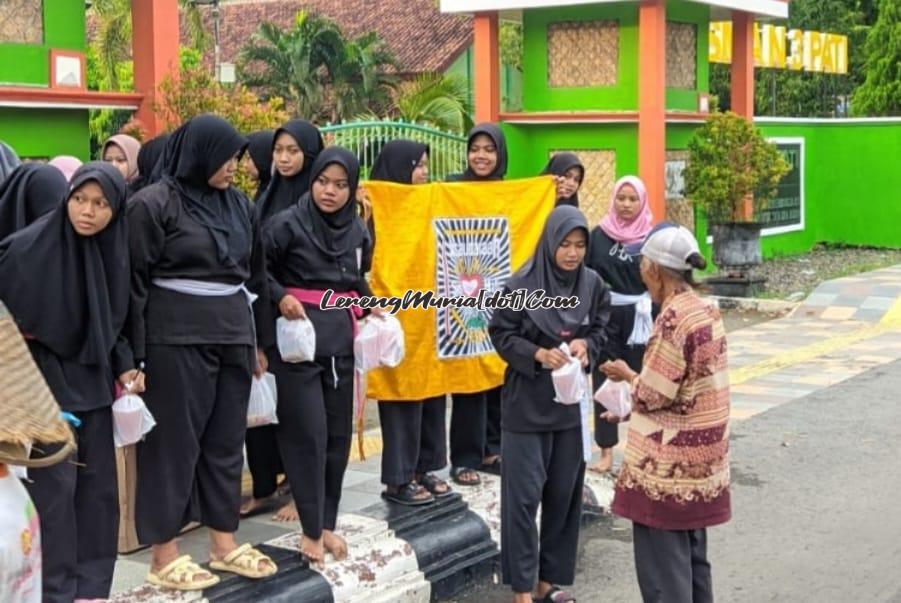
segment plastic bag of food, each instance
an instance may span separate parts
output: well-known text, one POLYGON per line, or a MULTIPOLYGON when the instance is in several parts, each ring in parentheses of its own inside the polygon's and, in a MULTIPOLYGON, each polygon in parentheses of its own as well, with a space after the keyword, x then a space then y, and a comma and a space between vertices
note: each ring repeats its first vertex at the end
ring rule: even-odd
POLYGON ((555 401, 562 404, 569 405, 579 404, 584 395, 587 388, 587 376, 584 371, 580 360, 572 356, 567 343, 562 343, 560 348, 570 359, 563 367, 553 370, 551 374, 555 392, 555 401))
POLYGON ((316 336, 313 324, 309 319, 300 319, 290 320, 284 317, 279 317, 276 322, 277 336, 277 344, 282 360, 287 363, 297 363, 314 360, 316 347, 316 336))
POLYGON ((265 373, 262 378, 253 377, 247 415, 247 427, 249 428, 278 423, 277 412, 277 392, 275 376, 270 373, 265 373))
POLYGON ((632 409, 631 390, 630 385, 624 381, 614 381, 608 378, 595 393, 594 400, 601 404, 617 418, 625 418, 630 414, 632 409))
POLYGON ((115 447, 124 447, 135 443, 142 439, 156 424, 155 420, 141 397, 127 392, 115 401, 112 407, 113 417, 114 439, 115 447))

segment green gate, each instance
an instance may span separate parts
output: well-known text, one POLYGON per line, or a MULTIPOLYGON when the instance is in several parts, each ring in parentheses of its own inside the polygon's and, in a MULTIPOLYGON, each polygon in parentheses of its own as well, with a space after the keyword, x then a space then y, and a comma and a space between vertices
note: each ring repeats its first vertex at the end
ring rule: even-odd
POLYGON ((430 151, 429 163, 430 181, 444 181, 448 175, 463 172, 466 164, 466 137, 419 125, 400 121, 385 121, 363 121, 329 125, 320 128, 327 145, 343 146, 358 156, 361 164, 361 178, 367 178, 374 161, 384 144, 395 139, 409 139, 429 145, 430 151))

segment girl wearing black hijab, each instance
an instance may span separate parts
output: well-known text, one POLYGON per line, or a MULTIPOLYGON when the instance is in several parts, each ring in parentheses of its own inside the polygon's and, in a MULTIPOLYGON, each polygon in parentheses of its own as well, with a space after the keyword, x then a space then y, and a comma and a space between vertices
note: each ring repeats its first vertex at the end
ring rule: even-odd
POLYGON ((316 357, 312 362, 284 363, 275 347, 270 350, 270 369, 277 377, 278 411, 277 439, 283 462, 303 528, 301 553, 321 567, 326 549, 339 561, 347 556, 347 543, 334 533, 343 479, 350 451, 354 405, 354 338, 357 316, 346 310, 321 310, 320 305, 326 290, 334 290, 338 296, 372 295, 364 276, 371 264, 372 248, 368 232, 356 209, 355 194, 358 185, 359 165, 353 154, 339 147, 329 147, 318 156, 311 169, 311 190, 292 206, 273 217, 264 229, 271 295, 281 315, 290 320, 303 319, 312 321, 316 334, 316 357))
POLYGON ((122 386, 131 383, 133 392, 143 390, 143 378, 136 370, 131 351, 121 334, 126 318, 129 299, 128 229, 123 214, 127 186, 120 172, 107 163, 91 162, 76 170, 71 185, 58 196, 55 209, 35 222, 5 239, 0 246, 0 298, 13 313, 28 342, 29 348, 61 408, 75 416, 80 423, 74 431, 78 449, 71 461, 29 471, 27 487, 39 514, 43 542, 43 601, 69 603, 75 599, 104 599, 109 596, 118 544, 118 502, 112 416, 114 375, 122 386))
POLYGON ((15 168, 6 180, 0 183, 0 240, 29 225, 43 215, 58 207, 61 199, 65 197, 69 187, 65 177, 57 168, 46 164, 36 163, 27 163, 15 168))
POLYGON ((309 190, 311 181, 311 167, 324 146, 321 134, 317 128, 308 121, 297 119, 288 122, 276 131, 272 151, 272 161, 275 168, 270 185, 263 196, 259 199, 257 211, 263 226, 274 216, 283 210, 296 204, 303 195, 309 190))
MULTIPOLYGON (((451 493, 449 485, 431 472, 443 469, 447 462, 446 439, 446 397, 442 395, 424 400, 402 401, 379 401, 379 411, 384 447, 382 453, 381 480, 387 487, 383 497, 399 504, 410 505, 426 504, 451 493)), ((374 162, 370 179, 409 184, 424 184, 428 182, 428 166, 429 146, 409 140, 394 140, 386 144, 374 162)))
MULTIPOLYGON (((480 481, 476 468, 495 474, 500 474, 501 423, 500 387, 470 394, 452 394, 453 406, 450 433, 451 476, 457 484, 465 486, 479 485, 480 481)), ((502 180, 506 174, 508 158, 505 138, 500 128, 492 123, 485 123, 474 126, 468 137, 467 169, 460 175, 449 178, 450 181, 487 181, 502 180)))
POLYGON ((137 447, 137 484, 135 518, 139 541, 152 545, 153 559, 148 581, 158 586, 197 591, 215 584, 220 579, 179 553, 175 539, 185 525, 195 520, 210 528, 212 568, 260 579, 276 572, 273 561, 248 545, 238 546, 233 535, 239 523, 240 489, 247 408, 252 375, 265 372, 266 356, 256 350, 273 342, 262 240, 250 202, 231 184, 247 142, 228 122, 214 115, 198 115, 173 132, 153 175, 161 180, 137 193, 128 206, 132 268, 130 332, 136 358, 145 360, 149 386, 144 399, 158 424, 137 447))
POLYGON ((263 130, 248 134, 249 143, 247 153, 245 157, 245 168, 257 182, 257 189, 253 199, 254 203, 258 201, 268 187, 272 179, 273 157, 273 150, 275 135, 274 130, 263 130))
POLYGON ((129 185, 129 196, 133 195, 145 187, 156 182, 153 177, 154 168, 162 155, 168 140, 170 134, 162 134, 142 144, 137 156, 138 175, 129 185))
POLYGON ((578 192, 584 179, 585 169, 578 156, 573 153, 565 152, 555 154, 544 169, 541 175, 551 175, 555 176, 557 187, 557 194, 556 205, 570 205, 579 208, 578 192))
POLYGON ((546 291, 546 297, 578 297, 580 303, 572 309, 496 310, 488 330, 496 350, 507 363, 502 396, 502 450, 501 557, 504 582, 512 586, 515 601, 530 602, 537 582, 537 600, 553 603, 575 600, 572 596, 553 585, 573 583, 580 523, 582 488, 585 470, 580 406, 556 403, 551 373, 569 360, 558 347, 565 341, 585 370, 599 362, 606 344, 605 330, 610 308, 610 294, 599 276, 584 265, 590 233, 583 213, 570 206, 560 206, 550 214, 533 258, 509 280, 506 290, 546 291), (541 533, 536 529, 535 514, 541 504, 541 533))

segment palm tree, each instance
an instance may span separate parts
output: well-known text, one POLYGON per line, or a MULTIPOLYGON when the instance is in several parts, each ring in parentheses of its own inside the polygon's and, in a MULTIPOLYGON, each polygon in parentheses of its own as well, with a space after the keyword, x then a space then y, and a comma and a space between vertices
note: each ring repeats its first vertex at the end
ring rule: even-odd
POLYGON ((296 16, 294 29, 284 31, 272 23, 264 22, 241 52, 239 69, 242 83, 250 87, 261 89, 266 95, 282 97, 292 105, 296 113, 312 119, 320 116, 326 99, 325 88, 328 65, 338 63, 343 52, 344 40, 339 28, 333 21, 301 10, 296 16))
POLYGON ((397 68, 398 64, 393 55, 384 42, 376 33, 370 32, 344 44, 341 61, 328 67, 334 100, 331 118, 333 122, 349 118, 363 111, 386 107, 390 102, 396 79, 391 72, 397 68))
POLYGON ((97 60, 101 81, 96 83, 100 89, 119 91, 121 84, 119 73, 121 64, 130 60, 132 40, 131 5, 130 0, 94 0, 90 10, 96 15, 97 23, 97 36, 92 45, 91 49, 97 60))
POLYGON ((465 79, 459 76, 434 73, 425 73, 401 88, 395 99, 394 107, 398 117, 408 122, 426 124, 439 129, 459 133, 466 133, 473 125, 471 114, 472 110, 469 100, 469 92, 465 79))

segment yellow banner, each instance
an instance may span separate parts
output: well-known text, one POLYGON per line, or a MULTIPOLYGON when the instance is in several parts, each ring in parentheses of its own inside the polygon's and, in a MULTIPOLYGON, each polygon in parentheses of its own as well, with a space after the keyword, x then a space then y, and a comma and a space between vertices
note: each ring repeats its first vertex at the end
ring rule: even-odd
MULTIPOLYGON (((754 58, 756 67, 836 74, 846 74, 848 70, 848 40, 846 36, 835 34, 794 29, 790 30, 783 26, 754 24, 754 58)), ((710 22, 709 57, 710 62, 730 64, 732 60, 732 50, 733 30, 731 21, 710 22)))
MULTIPOLYGON (((533 254, 547 217, 555 205, 555 185, 551 176, 518 180, 476 183, 441 183, 413 186, 382 182, 366 182, 365 187, 373 208, 376 242, 370 288, 379 297, 402 297, 410 290, 423 293, 432 292, 433 299, 478 298, 482 289, 484 298, 503 287, 509 277, 533 254)), ((396 315, 404 328, 406 357, 397 368, 373 370, 368 377, 368 397, 380 400, 417 400, 449 393, 474 393, 501 385, 505 364, 492 348, 487 332, 490 310, 455 306, 403 309, 396 315)))

